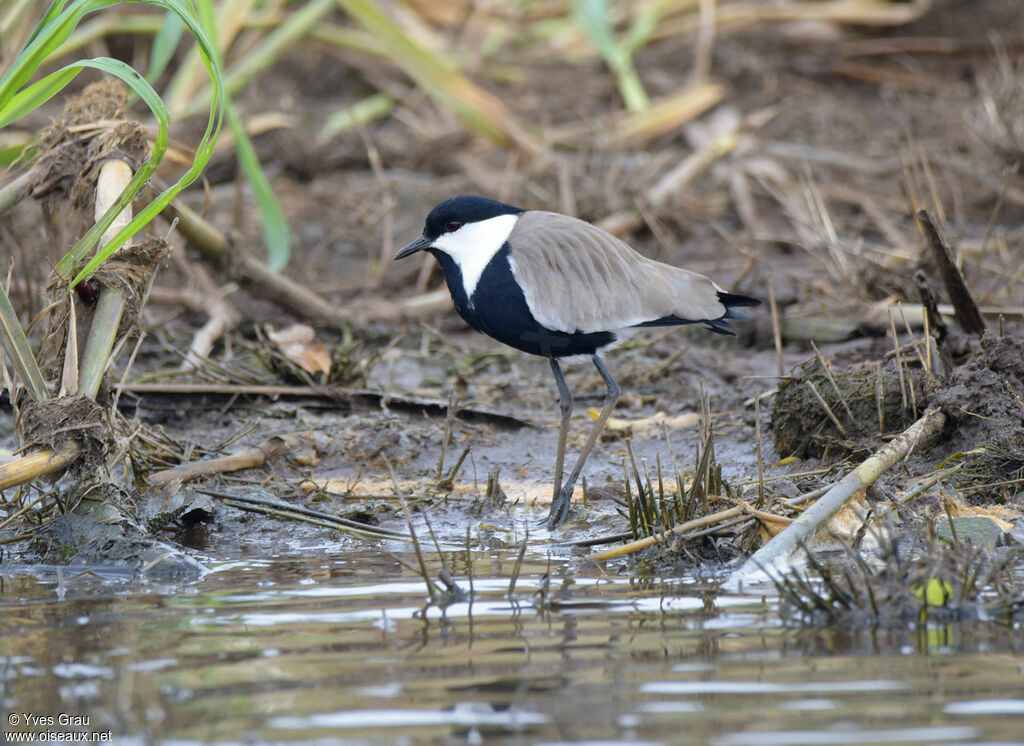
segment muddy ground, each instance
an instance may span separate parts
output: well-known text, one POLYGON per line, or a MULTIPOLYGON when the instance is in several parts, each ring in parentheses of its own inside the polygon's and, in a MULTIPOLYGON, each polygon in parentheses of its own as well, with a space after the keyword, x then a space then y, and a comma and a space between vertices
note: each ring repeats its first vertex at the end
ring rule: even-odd
MULTIPOLYGON (((399 530, 406 525, 396 491, 449 542, 464 542, 467 527, 485 543, 517 544, 550 502, 557 423, 556 393, 546 361, 518 353, 469 330, 444 301, 400 314, 402 300, 442 287, 440 273, 415 260, 390 264, 392 250, 417 236, 429 207, 454 193, 480 193, 531 208, 562 210, 614 228, 646 255, 708 274, 725 288, 765 299, 732 339, 691 329, 646 332, 608 355, 608 365, 626 392, 586 469, 588 500, 555 537, 535 526, 530 535, 537 543, 614 534, 629 529, 616 502, 625 496, 623 469, 630 443, 640 471, 673 482, 673 452, 689 480, 695 466, 701 391, 706 392, 713 418, 715 455, 734 497, 757 498, 759 442, 767 498, 789 498, 832 481, 935 403, 950 415, 945 432, 868 490, 871 502, 886 502, 956 453, 981 449, 957 480, 942 481, 903 512, 908 525, 919 526, 945 512, 944 500, 991 509, 1019 525, 1024 463, 1024 281, 1024 176, 1022 13, 1018 0, 946 1, 913 23, 886 29, 807 23, 720 31, 713 42, 712 75, 729 89, 724 102, 692 124, 633 149, 608 148, 599 136, 603 116, 618 104, 614 82, 598 59, 584 64, 527 59, 514 80, 487 84, 522 118, 551 133, 587 122, 592 131, 535 163, 473 137, 450 116, 415 96, 398 73, 392 75, 411 98, 399 116, 318 145, 311 134, 326 113, 366 93, 341 55, 314 43, 294 52, 239 97, 246 113, 285 110, 294 124, 258 137, 257 146, 292 225, 295 241, 287 275, 352 313, 344 329, 311 322, 336 359, 334 383, 380 395, 349 398, 179 393, 121 394, 119 432, 148 434, 128 472, 121 464, 109 474, 122 505, 145 530, 200 560, 338 550, 359 539, 320 527, 249 513, 193 491, 192 486, 283 500, 399 530), (903 301, 918 344, 923 338, 914 272, 921 268, 942 303, 948 303, 939 271, 912 217, 916 207, 938 214, 990 330, 984 340, 959 331, 954 321, 940 350, 949 367, 927 382, 895 302, 903 301), (180 490, 144 491, 146 475, 175 461, 224 454, 291 432, 302 435, 269 466, 204 479, 180 490), (834 373, 861 371, 873 381, 844 433, 806 393, 778 404, 796 366, 817 364, 813 340, 834 373), (665 197, 653 200, 651 188, 703 147, 726 135, 732 144, 665 197), (882 369, 887 410, 881 425, 875 415, 875 379, 882 369), (773 425, 804 411, 795 435, 772 438, 773 425), (776 301, 782 348, 775 345, 769 297, 776 301), (902 375, 917 383, 915 393, 895 399, 902 375), (902 357, 896 360, 889 309, 893 309, 902 357), (760 396, 762 438, 758 442, 754 402, 760 396), (486 489, 494 473, 501 491, 486 489)), ((175 372, 204 316, 165 299, 192 282, 189 266, 206 263, 174 236, 176 259, 160 273, 144 316, 147 334, 128 377, 135 382, 300 385, 321 381, 273 364, 264 329, 303 321, 243 285, 226 296, 243 319, 195 373, 175 372)), ((25 203, 3 218, 4 241, 15 261, 14 296, 30 314, 40 309, 45 267, 61 256, 66 237, 45 226, 36 204, 25 203)), ((195 188, 185 199, 216 225, 237 231, 239 247, 260 253, 260 229, 250 196, 237 183, 228 152, 208 171, 209 193, 195 188)), ((26 561, 104 561, 105 549, 83 541, 48 499, 28 514, 54 527, 37 533, 11 522, 6 555, 26 561)), ((681 34, 652 44, 637 55, 637 68, 653 96, 674 91, 689 69, 695 39, 681 34)), ((570 446, 580 447, 603 386, 587 363, 567 371, 577 401, 570 446)), ((751 546, 749 530, 674 547, 683 563, 731 558, 751 546)), ((14 415, 7 405, 0 414, 4 444, 13 449, 14 415)), ((220 286, 235 281, 230 268, 207 265, 220 286)), ((839 411, 839 399, 822 383, 822 395, 839 411)), ((120 380, 130 348, 107 383, 120 380)))

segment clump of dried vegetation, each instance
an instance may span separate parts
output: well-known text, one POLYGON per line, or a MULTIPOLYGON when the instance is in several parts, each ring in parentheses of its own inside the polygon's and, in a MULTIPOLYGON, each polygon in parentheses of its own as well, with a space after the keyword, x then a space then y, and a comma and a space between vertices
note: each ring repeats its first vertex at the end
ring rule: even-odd
POLYGON ((901 555, 898 533, 887 531, 879 536, 878 549, 870 560, 865 560, 859 547, 846 545, 846 561, 823 563, 810 551, 804 551, 808 566, 806 572, 794 571, 772 577, 782 601, 783 616, 803 624, 855 626, 894 626, 911 625, 919 628, 965 621, 991 621, 1010 625, 1024 613, 1024 588, 1014 569, 1021 559, 1021 551, 1005 551, 997 555, 988 549, 957 541, 951 545, 932 537, 924 548, 916 547, 912 555, 901 555))

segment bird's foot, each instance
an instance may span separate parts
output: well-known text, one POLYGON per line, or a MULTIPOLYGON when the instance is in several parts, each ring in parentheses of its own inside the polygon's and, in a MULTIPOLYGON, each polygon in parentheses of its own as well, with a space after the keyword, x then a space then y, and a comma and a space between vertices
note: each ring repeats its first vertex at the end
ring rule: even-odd
POLYGON ((573 493, 573 485, 569 484, 565 484, 561 488, 553 500, 551 510, 547 522, 547 526, 549 530, 553 530, 559 527, 566 519, 568 515, 571 500, 573 493))

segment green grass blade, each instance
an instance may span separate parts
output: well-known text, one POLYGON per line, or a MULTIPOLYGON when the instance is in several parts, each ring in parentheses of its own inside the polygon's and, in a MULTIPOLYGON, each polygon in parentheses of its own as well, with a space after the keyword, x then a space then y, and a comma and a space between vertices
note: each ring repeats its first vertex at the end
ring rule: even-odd
POLYGON ((610 18, 610 11, 607 0, 574 0, 572 11, 573 19, 610 65, 622 55, 622 51, 615 39, 610 18))
POLYGON ((0 340, 12 364, 16 375, 31 394, 35 400, 40 401, 48 398, 47 387, 32 352, 26 335, 19 321, 5 289, 0 282, 0 340))
POLYGON ((267 263, 271 270, 280 270, 287 264, 290 253, 290 228, 281 206, 262 168, 254 148, 238 116, 230 99, 227 99, 227 110, 228 122, 236 141, 236 152, 244 175, 253 191, 259 209, 267 252, 267 263))
MULTIPOLYGON (((95 58, 74 63, 38 82, 43 84, 48 78, 72 72, 74 76, 84 68, 94 68, 117 77, 126 83, 150 108, 158 122, 158 133, 149 159, 137 172, 115 204, 110 208, 57 264, 56 269, 65 276, 69 275, 95 245, 116 217, 131 201, 157 168, 166 151, 169 133, 169 115, 159 96, 149 83, 127 64, 110 58, 95 58)), ((127 237, 127 235, 114 245, 112 240, 90 263, 93 269, 117 249, 127 237)), ((142 225, 137 225, 129 235, 133 235, 142 225)))
POLYGON ((34 76, 45 59, 65 41, 86 13, 114 4, 118 0, 76 0, 65 9, 65 2, 58 1, 53 3, 36 28, 29 42, 0 79, 0 115, 2 115, 14 94, 34 76))
MULTIPOLYGON (((228 82, 225 78, 224 102, 229 125, 235 138, 237 156, 244 175, 257 200, 268 257, 268 266, 277 271, 286 265, 290 254, 290 229, 283 211, 263 170, 251 141, 236 111, 227 87, 228 82)), ((201 23, 212 39, 216 26, 216 16, 211 0, 199 0, 197 7, 201 23)), ((310 4, 296 16, 302 15, 302 34, 328 9, 329 4, 322 0, 310 4)), ((291 24, 288 34, 292 44, 299 37, 294 35, 294 15, 287 23, 278 28, 278 32, 291 24)), ((222 64, 220 49, 215 49, 216 59, 222 64)))
MULTIPOLYGON (((196 151, 192 166, 177 182, 166 189, 141 211, 99 251, 72 280, 72 286, 86 278, 130 237, 139 231, 163 210, 173 198, 197 178, 211 158, 216 140, 222 125, 224 113, 224 99, 223 79, 217 53, 187 0, 149 0, 153 4, 171 10, 181 17, 197 43, 202 61, 214 83, 214 89, 207 127, 196 151)), ((89 233, 97 232, 91 239, 91 245, 95 245, 105 229, 98 230, 98 222, 89 233)), ((118 215, 118 204, 111 208, 114 215, 118 215)), ((146 163, 140 174, 147 168, 150 162, 146 163)), ((160 107, 166 111, 161 100, 160 107)), ((128 193, 132 184, 124 191, 128 193)), ((84 237, 79 243, 86 243, 84 237)))
POLYGON ((572 17, 601 54, 615 77, 620 93, 627 108, 633 111, 641 111, 649 105, 649 99, 633 64, 631 52, 654 28, 648 29, 643 21, 632 30, 635 38, 622 45, 616 40, 611 22, 610 12, 607 0, 576 0, 573 4, 572 17))
POLYGON ((172 12, 167 12, 163 23, 153 40, 150 55, 149 68, 145 77, 153 85, 166 68, 178 46, 185 29, 184 21, 177 15, 172 12))
POLYGON ((385 49, 390 60, 410 76, 425 93, 441 106, 450 111, 472 130, 502 145, 514 144, 534 156, 543 150, 543 145, 525 130, 500 99, 474 83, 451 64, 428 51, 411 38, 370 0, 337 0, 338 4, 354 19, 376 37, 385 49))
POLYGON ((40 19, 29 38, 29 43, 39 37, 43 29, 63 12, 68 0, 53 0, 47 10, 40 19))
POLYGON ((77 76, 79 70, 65 68, 48 76, 13 95, 6 105, 0 108, 0 129, 16 121, 48 101, 56 95, 77 76))
POLYGON ((376 93, 365 98, 328 116, 321 129, 318 139, 322 142, 326 142, 339 133, 353 128, 366 125, 374 121, 388 116, 396 106, 395 100, 390 96, 384 93, 376 93))
POLYGON ((662 0, 652 7, 640 10, 630 27, 622 44, 627 54, 632 55, 647 44, 665 13, 669 10, 669 5, 676 0, 662 0))

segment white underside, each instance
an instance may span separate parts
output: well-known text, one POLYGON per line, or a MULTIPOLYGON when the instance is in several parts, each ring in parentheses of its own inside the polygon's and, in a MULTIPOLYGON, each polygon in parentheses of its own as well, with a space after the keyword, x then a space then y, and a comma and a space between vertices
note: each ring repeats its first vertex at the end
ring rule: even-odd
POLYGON ((505 214, 475 223, 466 224, 456 231, 444 234, 434 241, 432 245, 450 256, 461 269, 463 287, 470 302, 482 274, 488 264, 505 243, 514 228, 519 216, 514 214, 505 214))

